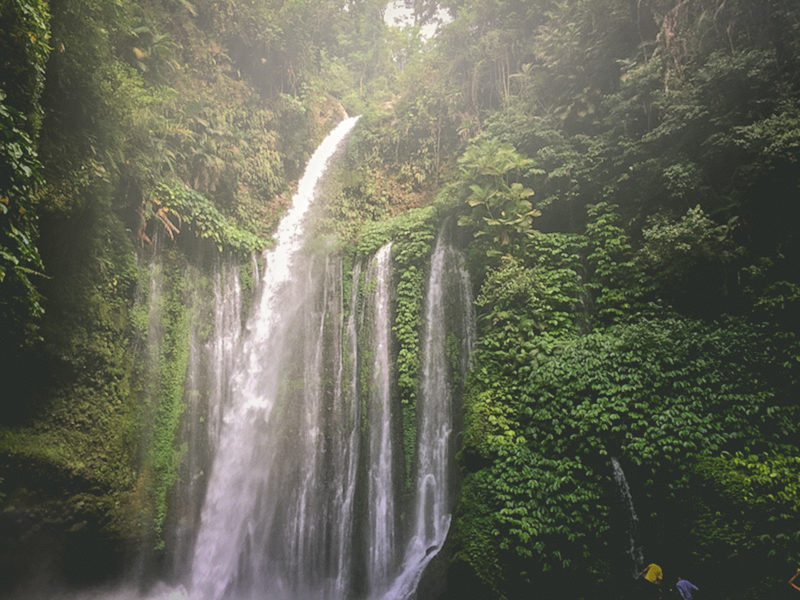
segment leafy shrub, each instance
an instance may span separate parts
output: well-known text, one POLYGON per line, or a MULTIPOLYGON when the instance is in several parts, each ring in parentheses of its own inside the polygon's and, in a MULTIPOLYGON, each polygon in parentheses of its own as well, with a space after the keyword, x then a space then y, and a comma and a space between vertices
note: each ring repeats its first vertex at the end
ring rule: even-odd
MULTIPOLYGON (((484 514, 475 523, 492 522, 492 549, 501 564, 514 566, 504 577, 508 586, 518 585, 526 572, 556 569, 562 572, 594 571, 596 583, 609 576, 603 563, 604 546, 611 543, 608 515, 616 501, 610 494, 611 455, 626 463, 643 513, 653 520, 645 529, 654 537, 653 548, 685 548, 691 541, 685 523, 672 521, 693 475, 691 457, 712 458, 725 451, 775 451, 791 440, 800 411, 792 399, 798 384, 798 340, 757 325, 733 322, 706 324, 673 316, 620 325, 580 337, 562 338, 549 353, 538 353, 536 369, 516 369, 526 374, 522 382, 513 380, 514 369, 499 370, 510 357, 486 364, 478 353, 468 400, 462 461, 474 474, 467 478, 465 496, 485 494, 483 502, 495 515, 484 514)), ((797 514, 787 505, 786 509, 770 506, 772 516, 797 514)), ((469 539, 476 525, 464 520, 461 533, 469 539)))
POLYGON ((179 226, 185 221, 199 238, 211 241, 219 251, 225 249, 240 253, 246 253, 261 249, 266 245, 266 241, 252 233, 234 226, 216 207, 211 201, 202 194, 178 182, 158 184, 152 203, 157 207, 154 216, 160 219, 170 237, 179 232, 179 226))

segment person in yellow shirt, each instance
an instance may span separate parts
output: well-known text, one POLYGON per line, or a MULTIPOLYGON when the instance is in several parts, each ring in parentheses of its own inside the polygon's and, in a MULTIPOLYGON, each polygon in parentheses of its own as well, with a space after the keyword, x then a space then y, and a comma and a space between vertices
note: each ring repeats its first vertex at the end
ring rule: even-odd
POLYGON ((654 598, 661 598, 661 585, 663 578, 663 572, 661 567, 655 563, 651 563, 644 568, 639 575, 641 577, 643 576, 645 580, 654 585, 651 589, 653 593, 654 598))

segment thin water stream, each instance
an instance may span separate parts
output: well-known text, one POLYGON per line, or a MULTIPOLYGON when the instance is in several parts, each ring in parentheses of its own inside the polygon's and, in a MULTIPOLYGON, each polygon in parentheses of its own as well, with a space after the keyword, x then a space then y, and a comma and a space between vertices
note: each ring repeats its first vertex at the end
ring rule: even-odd
POLYGON ((628 482, 622 467, 617 458, 611 457, 614 479, 617 485, 618 491, 626 510, 628 521, 627 527, 628 541, 628 547, 626 553, 630 557, 631 571, 632 575, 635 579, 644 565, 644 558, 643 549, 637 542, 639 520, 635 509, 633 500, 628 482))

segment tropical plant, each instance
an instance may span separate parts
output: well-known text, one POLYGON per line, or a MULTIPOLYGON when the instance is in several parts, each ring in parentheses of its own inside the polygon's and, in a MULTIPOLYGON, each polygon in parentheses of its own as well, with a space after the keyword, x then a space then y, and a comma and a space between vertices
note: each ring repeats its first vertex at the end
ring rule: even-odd
POLYGON ((531 163, 529 159, 515 151, 511 146, 490 138, 471 145, 459 160, 461 185, 467 188, 465 202, 469 208, 458 220, 458 225, 471 227, 477 237, 486 236, 489 252, 495 253, 521 246, 534 232, 533 219, 541 214, 529 199, 535 192, 518 181, 512 181, 514 175, 520 176, 531 163))

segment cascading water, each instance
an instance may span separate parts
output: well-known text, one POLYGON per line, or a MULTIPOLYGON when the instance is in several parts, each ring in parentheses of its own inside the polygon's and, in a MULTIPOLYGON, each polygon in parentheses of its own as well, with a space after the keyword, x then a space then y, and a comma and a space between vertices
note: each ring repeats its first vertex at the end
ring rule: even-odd
MULTIPOLYGON (((184 442, 188 450, 174 494, 168 535, 172 585, 156 584, 146 593, 148 599, 235 600, 404 600, 414 595, 425 569, 447 537, 454 494, 454 440, 458 427, 458 382, 465 378, 474 336, 470 280, 460 255, 440 233, 432 254, 422 319, 420 388, 417 403, 417 443, 409 474, 405 474, 399 400, 394 392, 392 243, 385 244, 369 261, 354 264, 347 299, 342 257, 305 251, 306 220, 319 181, 331 156, 356 122, 350 118, 337 127, 314 154, 286 216, 279 227, 274 248, 265 253, 262 268, 254 261, 255 295, 247 323, 243 328, 243 294, 237 269, 220 264, 213 280, 213 335, 201 345, 198 318, 193 330, 185 400, 184 442), (411 487, 403 492, 403 481, 410 474, 411 487)), ((87 597, 142 598, 135 586, 87 597)), ((194 302, 207 307, 201 297, 206 292, 196 291, 194 302)))
POLYGON ((312 532, 304 530, 297 539, 297 519, 316 511, 306 505, 315 491, 307 488, 319 466, 302 464, 313 458, 320 428, 311 410, 291 403, 295 391, 285 377, 291 373, 301 390, 310 373, 298 373, 296 362, 305 360, 295 341, 309 297, 308 282, 291 276, 307 270, 302 253, 304 220, 327 162, 357 120, 352 118, 343 121, 316 150, 298 187, 289 212, 279 224, 275 247, 266 253, 260 296, 237 354, 241 362, 230 383, 232 403, 225 410, 219 441, 209 481, 191 568, 191 596, 211 600, 233 597, 263 597, 265 589, 275 596, 297 592, 297 586, 315 584, 305 578, 305 556, 312 532), (293 524, 274 517, 280 509, 294 515, 293 524))
MULTIPOLYGON (((204 473, 219 437, 222 421, 222 412, 230 399, 227 384, 234 370, 241 328, 241 299, 242 293, 238 268, 219 264, 211 283, 213 294, 212 310, 215 335, 203 345, 198 341, 200 324, 207 315, 197 315, 199 307, 209 308, 199 289, 193 289, 190 298, 194 321, 190 326, 191 337, 190 352, 185 387, 184 401, 186 406, 181 439, 186 443, 186 455, 181 467, 171 513, 178 515, 170 530, 172 539, 168 542, 173 570, 177 573, 183 572, 191 561, 196 522, 199 517, 204 494, 204 473)), ((202 281, 199 273, 191 273, 186 281, 202 281)))
POLYGON ((628 483, 623 470, 619 462, 615 457, 611 457, 614 479, 617 485, 620 496, 626 508, 628 519, 628 527, 627 531, 629 540, 629 545, 627 552, 632 562, 631 571, 634 578, 637 577, 644 563, 644 557, 642 547, 637 545, 636 541, 636 537, 638 530, 638 517, 635 510, 633 500, 628 483))
POLYGON ((469 277, 460 255, 445 241, 445 236, 440 234, 433 253, 427 295, 422 353, 423 366, 420 392, 415 506, 412 542, 408 550, 417 555, 423 552, 430 557, 431 548, 439 548, 449 528, 450 510, 452 504, 450 479, 453 473, 454 449, 452 436, 454 428, 454 406, 452 369, 458 369, 463 379, 470 360, 473 338, 469 277), (463 347, 459 355, 461 365, 451 365, 447 341, 448 328, 447 299, 447 275, 454 272, 458 275, 459 299, 458 308, 465 311, 462 338, 463 347))
POLYGON ((371 345, 374 355, 367 408, 367 417, 370 436, 367 452, 369 462, 367 492, 370 499, 368 510, 367 572, 369 577, 368 586, 373 595, 385 586, 395 565, 395 478, 393 464, 394 452, 392 430, 391 376, 390 355, 391 326, 390 303, 391 269, 391 242, 382 247, 375 256, 367 276, 368 285, 374 286, 371 304, 368 308, 372 326, 371 345))
MULTIPOLYGON (((348 308, 344 310, 342 266, 338 257, 311 258, 303 252, 302 219, 290 213, 280 226, 276 248, 266 255, 261 292, 246 331, 235 350, 239 365, 230 378, 218 434, 212 433, 216 453, 188 579, 190 598, 208 600, 264 598, 298 600, 359 598, 402 600, 413 595, 426 566, 442 546, 448 531, 453 500, 454 458, 454 380, 465 378, 474 336, 470 280, 460 255, 441 233, 434 248, 426 293, 417 428, 417 446, 412 467, 415 478, 412 498, 406 507, 400 489, 402 457, 399 435, 399 408, 394 406, 392 359, 392 243, 385 244, 368 263, 362 280, 360 264, 354 266, 348 308)), ((310 166, 307 177, 319 178, 325 161, 321 161, 316 173, 310 166)), ((300 188, 313 195, 314 185, 305 184, 300 188)), ((311 198, 303 198, 306 211, 311 198)))
POLYGON ((350 589, 354 522, 354 506, 357 481, 359 450, 361 446, 360 439, 361 405, 359 401, 357 364, 358 357, 357 318, 358 286, 361 272, 360 265, 356 264, 352 276, 351 294, 344 333, 344 343, 334 376, 335 383, 332 416, 334 423, 340 424, 333 435, 333 455, 341 457, 342 475, 339 485, 333 489, 332 502, 334 507, 340 507, 338 520, 331 516, 335 545, 333 545, 335 578, 332 598, 343 598, 350 589))
POLYGON ((395 580, 387 597, 404 599, 413 595, 425 568, 441 547, 449 530, 451 515, 455 448, 453 436, 455 426, 453 370, 463 379, 469 365, 474 338, 470 280, 461 255, 446 242, 446 235, 443 231, 438 237, 431 259, 431 266, 427 289, 422 347, 422 365, 420 395, 417 408, 418 418, 415 489, 413 518, 409 525, 408 540, 404 555, 402 572, 395 580), (448 348, 448 335, 454 327, 460 333, 461 347, 457 354, 459 364, 451 365, 452 349, 448 348), (449 315, 447 300, 454 296, 459 300, 455 305, 457 315, 449 315), (447 325, 454 320, 458 321, 452 328, 447 325), (447 292, 453 288, 457 289, 455 295, 447 292))

